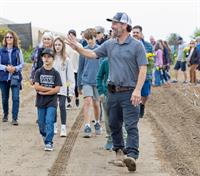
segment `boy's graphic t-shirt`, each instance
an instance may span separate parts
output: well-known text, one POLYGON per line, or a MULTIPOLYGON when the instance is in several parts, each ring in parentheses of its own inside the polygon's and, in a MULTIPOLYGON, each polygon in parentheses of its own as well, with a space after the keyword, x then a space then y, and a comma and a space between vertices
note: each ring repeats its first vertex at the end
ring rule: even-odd
MULTIPOLYGON (((45 70, 44 67, 42 67, 36 71, 34 82, 36 83, 36 82, 40 84, 41 86, 53 88, 57 86, 62 86, 62 84, 59 72, 57 71, 53 68, 50 70, 45 70)), ((57 107, 57 94, 51 95, 42 95, 38 93, 37 92, 36 101, 36 106, 40 108, 53 107, 57 107)))

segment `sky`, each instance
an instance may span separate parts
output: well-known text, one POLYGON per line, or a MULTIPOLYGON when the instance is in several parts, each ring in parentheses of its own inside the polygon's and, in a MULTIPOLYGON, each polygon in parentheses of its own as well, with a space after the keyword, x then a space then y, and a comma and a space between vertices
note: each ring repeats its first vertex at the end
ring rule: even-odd
POLYGON ((100 25, 108 30, 111 29, 111 23, 106 21, 106 18, 112 18, 116 12, 126 12, 131 17, 133 25, 141 25, 143 28, 143 32, 146 40, 149 40, 149 36, 152 35, 157 39, 163 39, 165 40, 170 33, 176 33, 182 36, 185 41, 189 41, 190 37, 196 28, 200 28, 200 0, 95 0, 25 0, 0 0, 0 17, 8 19, 17 23, 27 23, 31 22, 33 26, 39 27, 66 34, 69 29, 75 29, 79 35, 82 30, 90 27, 94 27, 100 25))

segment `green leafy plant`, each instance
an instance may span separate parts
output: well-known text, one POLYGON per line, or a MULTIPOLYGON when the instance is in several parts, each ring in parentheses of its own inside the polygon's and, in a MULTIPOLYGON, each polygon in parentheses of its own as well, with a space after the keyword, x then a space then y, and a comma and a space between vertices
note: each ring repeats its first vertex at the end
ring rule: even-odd
POLYGON ((32 51, 33 51, 33 48, 31 46, 27 49, 29 50, 25 50, 22 48, 23 55, 24 57, 24 61, 27 63, 31 63, 31 59, 30 59, 32 51))
POLYGON ((200 36, 200 27, 198 28, 196 28, 193 34, 192 38, 196 38, 196 37, 200 36))
POLYGON ((171 45, 176 46, 177 44, 177 39, 180 35, 176 33, 172 33, 167 37, 167 41, 169 45, 171 45))

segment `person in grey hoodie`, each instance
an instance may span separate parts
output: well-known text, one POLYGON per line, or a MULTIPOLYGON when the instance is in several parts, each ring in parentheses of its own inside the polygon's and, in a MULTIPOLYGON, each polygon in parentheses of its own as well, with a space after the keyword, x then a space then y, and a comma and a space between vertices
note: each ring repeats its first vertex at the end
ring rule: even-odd
MULTIPOLYGON (((89 114, 89 110, 91 106, 93 106, 94 112, 95 123, 94 126, 96 135, 97 135, 101 134, 100 117, 99 102, 99 98, 97 89, 96 84, 97 86, 96 77, 97 73, 99 69, 100 61, 98 60, 91 60, 81 55, 80 56, 79 60, 78 77, 78 81, 77 81, 79 93, 81 94, 83 93, 84 98, 83 113, 85 126, 84 124, 84 135, 83 137, 87 138, 91 137, 92 132, 90 124, 91 118, 89 114)), ((97 48, 98 46, 96 43, 96 33, 95 29, 91 28, 89 28, 84 32, 84 36, 88 44, 88 45, 84 48, 93 50, 97 48)))

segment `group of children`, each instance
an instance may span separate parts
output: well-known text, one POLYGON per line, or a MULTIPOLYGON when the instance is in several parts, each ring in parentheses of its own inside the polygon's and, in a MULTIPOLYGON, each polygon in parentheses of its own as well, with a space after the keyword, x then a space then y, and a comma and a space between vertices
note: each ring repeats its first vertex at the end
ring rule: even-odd
MULTIPOLYGON (((73 60, 68 56, 72 56, 72 49, 65 43, 64 38, 60 37, 53 38, 52 33, 50 32, 45 32, 42 37, 42 42, 34 51, 31 58, 33 63, 31 73, 31 83, 34 87, 37 93, 36 100, 36 105, 38 113, 38 123, 40 134, 42 135, 44 142, 46 151, 53 151, 53 137, 57 132, 57 105, 59 105, 61 121, 60 137, 66 137, 66 120, 67 116, 66 105, 66 99, 70 97, 74 96, 75 83, 78 90, 77 94, 83 94, 84 101, 83 102, 84 132, 83 137, 90 138, 92 134, 90 111, 90 107, 93 106, 94 118, 95 118, 94 123, 95 134, 100 135, 102 130, 100 122, 100 104, 103 104, 103 112, 106 123, 106 130, 108 134, 108 140, 104 147, 110 150, 112 147, 112 143, 110 131, 108 124, 108 118, 106 115, 106 103, 102 98, 103 94, 100 89, 102 89, 97 84, 97 76, 101 63, 105 58, 101 58, 97 60, 90 60, 80 55, 78 59, 78 67, 76 61, 76 75, 74 69, 73 60), (99 94, 101 100, 99 102, 99 94)), ((84 31, 84 39, 87 43, 86 49, 94 49, 98 47, 96 40, 96 36, 100 34, 93 28, 89 28, 84 31)), ((99 84, 106 83, 107 78, 98 78, 99 84)), ((70 30, 68 34, 74 37, 77 37, 75 31, 70 30)), ((101 32, 103 32, 101 28, 98 28, 101 32)), ((108 67, 106 73, 108 77, 108 67)), ((103 91, 107 90, 103 87, 103 91)), ((76 105, 77 103, 77 99, 75 99, 76 105)))

